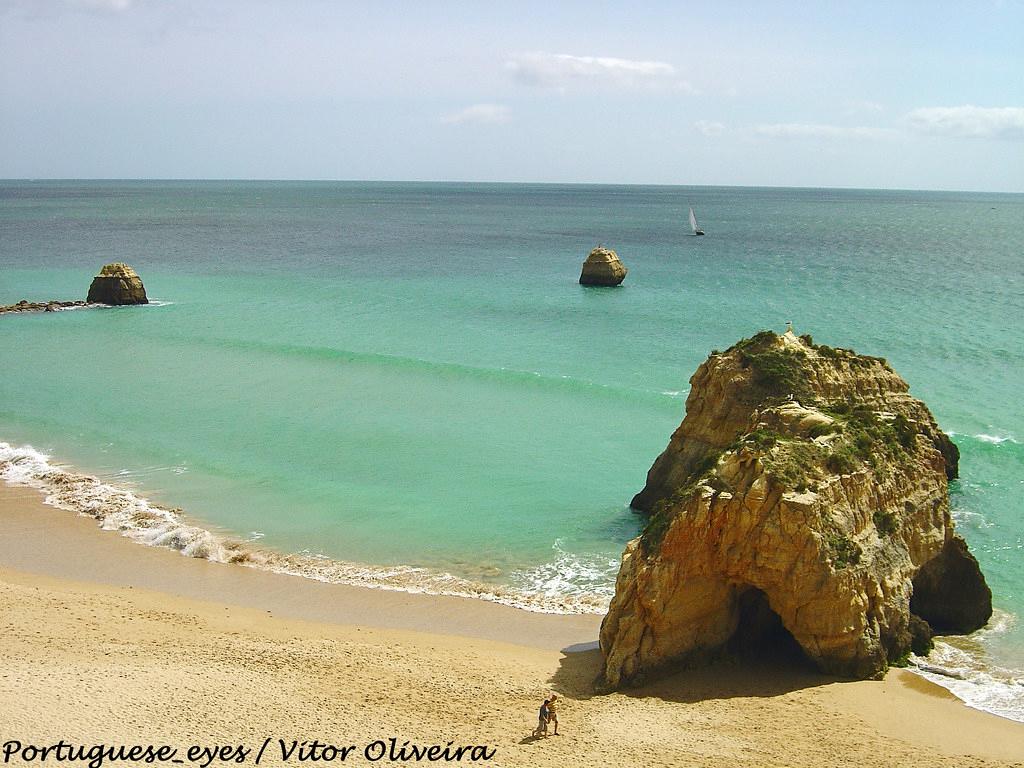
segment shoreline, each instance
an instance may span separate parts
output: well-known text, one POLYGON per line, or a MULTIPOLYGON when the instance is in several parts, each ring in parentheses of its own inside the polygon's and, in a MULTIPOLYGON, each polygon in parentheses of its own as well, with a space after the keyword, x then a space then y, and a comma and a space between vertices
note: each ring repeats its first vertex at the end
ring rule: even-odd
POLYGON ((181 509, 150 501, 136 492, 133 488, 76 471, 27 445, 12 445, 0 440, 0 481, 37 490, 48 505, 93 519, 100 527, 147 546, 175 551, 190 557, 218 563, 241 564, 255 570, 301 577, 320 582, 394 591, 440 595, 486 601, 539 613, 604 615, 610 597, 593 594, 555 595, 525 592, 510 586, 482 583, 447 573, 414 566, 375 566, 301 553, 288 553, 264 547, 188 517, 181 509))
POLYGON ((21 572, 105 585, 146 589, 192 599, 209 599, 239 607, 263 610, 282 617, 339 624, 357 624, 379 628, 435 632, 491 640, 504 640, 513 629, 521 631, 524 644, 553 651, 579 643, 596 642, 601 616, 596 614, 555 614, 526 611, 495 602, 465 597, 409 592, 319 581, 305 577, 194 557, 166 547, 143 546, 113 531, 102 530, 94 519, 46 504, 37 488, 0 483, 0 566, 21 572))
POLYGON ((601 656, 593 647, 600 616, 538 614, 480 600, 395 592, 319 582, 185 557, 168 549, 141 546, 97 528, 95 521, 45 505, 35 488, 0 485, 0 611, 6 625, 0 644, 0 717, 5 737, 42 745, 62 738, 79 743, 197 743, 210 738, 257 745, 264 735, 359 744, 392 736, 422 744, 487 744, 498 750, 494 765, 608 765, 655 764, 721 766, 742 764, 847 765, 853 762, 929 765, 1010 764, 1024 754, 1024 725, 967 707, 946 690, 908 672, 893 669, 884 681, 839 682, 800 670, 724 665, 678 673, 638 690, 595 697, 592 684, 601 656), (537 702, 552 689, 560 694, 563 738, 533 739, 529 735, 537 702))
MULTIPOLYGON (((43 572, 84 581, 153 589, 182 597, 205 599, 212 593, 218 601, 248 608, 270 605, 269 613, 315 621, 443 633, 492 640, 506 640, 509 626, 525 629, 531 646, 550 648, 595 649, 603 613, 596 596, 562 596, 535 595, 411 567, 384 568, 262 548, 189 520, 182 510, 149 501, 130 488, 75 471, 28 446, 15 447, 0 441, 0 538, 23 539, 21 546, 32 554, 27 557, 12 556, 14 568, 33 570, 38 563, 47 563, 43 572), (516 620, 516 613, 576 619, 568 622, 516 620), (505 609, 477 614, 474 606, 483 604, 505 609), (14 511, 4 518, 5 491, 13 502, 14 511), (279 579, 287 577, 307 585, 285 588, 279 579), (146 546, 126 548, 109 543, 108 538, 146 546), (189 559, 204 564, 202 573, 182 564, 189 559), (79 531, 72 535, 68 520, 75 520, 79 531), (92 563, 84 568, 67 568, 70 563, 92 563), (131 561, 127 567, 96 566, 131 561), (377 623, 364 624, 371 611, 377 623), (436 616, 447 617, 439 628, 436 616), (45 535, 37 528, 45 520, 45 535)), ((931 657, 911 660, 912 676, 945 691, 965 706, 1022 724, 1014 678, 991 678, 987 668, 981 668, 984 685, 962 673, 962 661, 933 663, 931 657)), ((936 652, 943 657, 958 653, 954 636, 951 645, 937 637, 936 652)), ((5 567, 5 551, 0 543, 0 568, 5 567)))

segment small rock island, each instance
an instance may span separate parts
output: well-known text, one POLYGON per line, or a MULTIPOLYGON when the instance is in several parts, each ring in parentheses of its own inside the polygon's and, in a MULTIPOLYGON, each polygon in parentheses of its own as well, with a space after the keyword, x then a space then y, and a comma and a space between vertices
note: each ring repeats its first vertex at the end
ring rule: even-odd
POLYGON ((53 312, 69 309, 86 308, 104 305, 136 305, 149 303, 144 286, 139 276, 132 267, 122 263, 113 263, 103 266, 98 275, 92 281, 85 301, 77 300, 73 301, 55 300, 36 302, 21 300, 15 304, 0 306, 0 314, 38 312, 53 312))
POLYGON ((955 531, 949 508, 948 480, 957 477, 959 452, 922 402, 908 395, 908 385, 885 360, 813 343, 811 337, 763 331, 721 353, 715 351, 693 374, 684 420, 648 473, 646 485, 631 505, 650 519, 644 532, 626 546, 611 606, 600 630, 605 688, 635 685, 670 667, 781 644, 826 673, 849 678, 877 677, 912 651, 927 653, 933 632, 966 633, 982 627, 992 614, 991 593, 976 561, 955 531))
POLYGON ((139 276, 132 267, 122 263, 113 263, 103 266, 99 273, 93 280, 88 291, 87 302, 111 305, 124 305, 147 304, 148 300, 143 284, 139 276))
POLYGON ((623 282, 628 270, 622 263, 615 251, 599 246, 592 250, 583 265, 579 281, 580 285, 616 287, 623 282))

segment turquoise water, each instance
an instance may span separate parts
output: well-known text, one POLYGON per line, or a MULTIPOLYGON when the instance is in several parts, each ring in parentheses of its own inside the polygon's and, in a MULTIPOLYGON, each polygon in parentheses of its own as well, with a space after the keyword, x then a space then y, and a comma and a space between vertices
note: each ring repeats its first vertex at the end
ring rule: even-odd
POLYGON ((129 484, 148 498, 184 509, 190 521, 273 548, 380 566, 409 565, 530 592, 609 595, 622 546, 639 528, 627 504, 682 417, 688 377, 709 351, 789 320, 818 341, 888 358, 961 447, 961 478, 951 489, 957 520, 988 576, 1003 623, 983 644, 993 667, 1024 671, 1024 511, 1024 416, 1018 396, 1024 381, 1024 196, 954 193, 716 188, 455 184, 166 182, 0 182, 0 302, 82 297, 101 264, 125 260, 139 271, 156 306, 0 317, 0 440, 32 446, 108 481, 129 484), (616 249, 630 271, 621 289, 579 287, 580 263, 598 242, 616 249), (708 237, 688 237, 684 212, 692 204, 708 237))

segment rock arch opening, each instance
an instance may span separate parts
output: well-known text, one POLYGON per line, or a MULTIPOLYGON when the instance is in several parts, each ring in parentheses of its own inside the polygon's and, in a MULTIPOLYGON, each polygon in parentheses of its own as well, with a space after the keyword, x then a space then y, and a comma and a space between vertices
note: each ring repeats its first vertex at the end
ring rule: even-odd
POLYGON ((771 608, 767 595, 757 587, 748 587, 737 596, 738 621, 736 629, 726 645, 730 653, 745 659, 805 665, 811 664, 800 645, 784 625, 779 615, 771 608))

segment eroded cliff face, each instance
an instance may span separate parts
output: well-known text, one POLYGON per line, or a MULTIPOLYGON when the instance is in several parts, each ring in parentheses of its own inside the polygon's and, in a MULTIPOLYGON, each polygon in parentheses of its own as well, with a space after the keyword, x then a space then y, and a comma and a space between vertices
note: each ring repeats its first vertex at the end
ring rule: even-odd
POLYGON ((784 635, 823 671, 858 678, 876 675, 911 649, 928 645, 931 620, 944 631, 972 631, 988 621, 992 599, 978 567, 955 534, 949 511, 947 478, 956 477, 958 453, 923 403, 908 395, 908 386, 883 360, 812 344, 809 338, 763 332, 707 359, 692 377, 685 419, 649 472, 647 484, 632 506, 651 515, 646 531, 626 547, 612 603, 600 630, 606 681, 612 687, 639 682, 651 671, 784 635), (919 618, 912 618, 910 606, 919 574, 915 606, 919 618), (968 607, 939 613, 957 600, 968 607))

